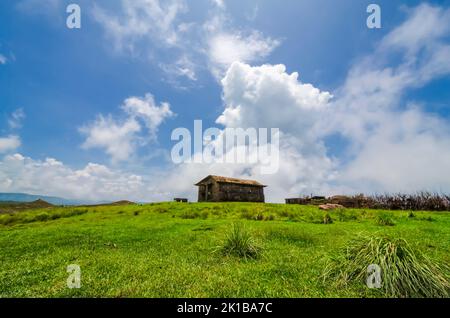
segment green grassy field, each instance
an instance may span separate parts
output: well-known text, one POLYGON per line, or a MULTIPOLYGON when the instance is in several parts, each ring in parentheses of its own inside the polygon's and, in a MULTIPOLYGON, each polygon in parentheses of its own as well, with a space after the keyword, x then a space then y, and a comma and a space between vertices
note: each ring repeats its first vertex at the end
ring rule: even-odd
MULTIPOLYGON (((229 203, 225 204, 203 204, 161 203, 145 205, 52 208, 0 215, 0 297, 378 297, 383 296, 376 290, 367 288, 364 282, 356 280, 344 287, 338 287, 331 281, 324 281, 321 276, 328 261, 358 234, 379 235, 405 239, 412 247, 440 265, 450 264, 450 213, 434 212, 394 212, 350 209, 333 211, 326 217, 326 213, 313 206, 229 203), (263 252, 255 259, 244 259, 222 253, 220 248, 234 224, 240 224, 248 230, 263 252), (79 264, 82 272, 80 289, 69 289, 66 285, 67 274, 66 267, 71 264, 79 264)), ((449 274, 446 268, 444 275, 448 278, 449 274)))

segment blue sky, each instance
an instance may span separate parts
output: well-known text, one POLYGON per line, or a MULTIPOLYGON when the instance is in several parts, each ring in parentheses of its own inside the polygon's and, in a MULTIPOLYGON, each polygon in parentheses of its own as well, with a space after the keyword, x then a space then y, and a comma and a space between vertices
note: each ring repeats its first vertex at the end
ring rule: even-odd
MULTIPOLYGON (((261 179, 273 185, 267 196, 274 201, 301 193, 318 193, 412 191, 424 189, 450 191, 450 181, 445 181, 448 154, 440 148, 449 145, 448 122, 450 115, 450 69, 445 57, 450 40, 449 15, 450 1, 375 1, 382 8, 382 29, 368 29, 366 7, 374 1, 239 1, 229 0, 170 1, 136 0, 132 6, 135 16, 126 15, 132 1, 5 0, 0 2, 0 58, 0 116, 0 156, 5 157, 0 165, 0 192, 19 191, 63 196, 69 198, 158 200, 180 195, 195 197, 194 183, 203 173, 213 173, 261 179), (178 127, 192 128, 194 119, 202 119, 205 127, 274 125, 296 141, 282 141, 296 162, 286 158, 287 166, 298 167, 295 172, 282 171, 274 176, 261 176, 246 169, 215 166, 201 167, 176 167, 170 162, 171 132, 178 127), (230 79, 222 81, 231 68, 232 62, 242 62, 234 71, 260 77, 259 66, 283 64, 287 69, 276 76, 270 68, 264 76, 279 83, 286 78, 281 75, 299 72, 298 84, 308 84, 335 97, 323 105, 319 115, 296 109, 308 106, 280 98, 280 112, 287 114, 292 111, 291 120, 275 120, 277 105, 263 105, 268 98, 259 101, 258 117, 244 100, 227 99, 223 91, 237 92, 230 79), (100 140, 92 134, 101 126, 100 118, 122 129, 127 121, 138 126, 118 145, 112 140, 100 140), (135 117, 120 107, 132 96, 155 107, 162 119, 155 124, 153 117, 135 117), (82 11, 82 29, 67 29, 65 7, 70 3, 78 3, 82 11), (242 113, 237 124, 227 119, 219 125, 216 121, 233 103, 242 105, 242 113), (118 183, 106 191, 96 191, 98 187, 108 189, 111 179, 87 168, 90 164, 107 169, 118 183), (421 147, 419 159, 411 164, 411 171, 403 167, 417 153, 409 151, 415 144, 421 147), (370 150, 376 148, 380 154, 387 148, 394 158, 374 158, 370 150), (368 96, 370 89, 356 89, 350 85, 374 86, 381 96, 368 96), (368 80, 369 73, 379 79, 378 72, 387 76, 385 81, 368 80), (115 153, 126 146, 131 147, 124 159, 115 153), (412 29, 395 33, 403 24, 405 28, 424 27, 424 31, 412 29), (317 131, 312 139, 304 138, 304 131, 317 131), (424 16, 422 23, 414 25, 414 15, 424 16), (57 168, 51 170, 48 157, 58 162, 57 168), (169 190, 156 191, 163 180, 169 190), (442 48, 441 61, 432 54, 442 48), (426 29, 429 21, 438 25, 439 33, 434 26, 426 29), (170 111, 162 112, 164 102, 169 104, 170 111), (137 187, 128 193, 128 181, 137 187), (146 94, 151 94, 155 100, 145 99, 146 94), (71 181, 81 175, 79 184, 71 181), (291 121, 297 116, 307 120, 291 121), (386 175, 386 181, 379 179, 380 174, 386 175), (379 108, 371 99, 381 102, 379 108), (156 125, 148 130, 147 123, 156 125), (315 144, 306 149, 304 144, 315 144)), ((276 102, 278 90, 269 95, 276 102)))

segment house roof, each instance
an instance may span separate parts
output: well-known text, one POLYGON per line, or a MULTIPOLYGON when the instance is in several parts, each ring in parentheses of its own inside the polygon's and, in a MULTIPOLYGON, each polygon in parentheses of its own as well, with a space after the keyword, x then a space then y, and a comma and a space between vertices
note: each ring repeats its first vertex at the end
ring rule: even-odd
POLYGON ((258 182, 258 181, 242 179, 219 176, 210 175, 208 176, 197 183, 196 186, 200 186, 203 183, 209 179, 213 179, 215 181, 219 183, 228 183, 246 185, 262 187, 266 187, 266 185, 264 185, 258 182))

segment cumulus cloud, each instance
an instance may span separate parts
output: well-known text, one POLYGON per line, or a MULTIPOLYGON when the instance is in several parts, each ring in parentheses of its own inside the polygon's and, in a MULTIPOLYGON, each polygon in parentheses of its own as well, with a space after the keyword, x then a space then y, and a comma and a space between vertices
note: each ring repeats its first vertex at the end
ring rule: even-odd
POLYGON ((125 161, 133 157, 138 146, 147 144, 150 141, 154 141, 157 136, 158 129, 165 119, 174 115, 168 103, 164 102, 160 105, 156 105, 153 95, 147 94, 143 97, 131 97, 126 99, 121 107, 125 114, 121 119, 116 119, 109 115, 105 116, 99 115, 94 122, 83 126, 79 129, 82 134, 86 136, 86 141, 82 144, 82 148, 87 149, 97 148, 104 149, 106 153, 110 156, 113 162, 125 161), (147 132, 144 134, 140 132, 147 132))
POLYGON ((231 65, 221 83, 223 88, 223 101, 226 106, 222 115, 217 119, 217 123, 221 124, 227 127, 252 127, 281 128, 287 132, 297 132, 306 131, 312 127, 332 97, 330 93, 321 91, 310 84, 300 82, 296 72, 288 74, 284 65, 265 65, 254 67, 244 63, 236 62, 231 65))
POLYGON ((212 35, 208 40, 208 56, 210 61, 213 73, 217 76, 221 76, 233 62, 243 62, 247 63, 260 61, 267 57, 280 43, 278 40, 263 36, 262 33, 254 30, 248 34, 244 34, 238 31, 232 32, 224 31, 220 33, 212 35))
POLYGON ((262 32, 252 29, 242 29, 234 27, 231 19, 223 10, 219 10, 202 24, 203 32, 204 51, 208 61, 208 66, 213 75, 219 80, 223 77, 230 66, 235 62, 251 63, 256 62, 261 62, 266 58, 280 45, 281 41, 264 35, 262 32))
POLYGON ((153 95, 147 93, 143 98, 137 97, 133 97, 127 98, 122 106, 122 108, 131 118, 136 119, 142 119, 150 135, 150 137, 155 138, 159 127, 163 122, 167 118, 171 117, 175 114, 170 110, 170 103, 164 102, 159 105, 156 104, 153 95))
POLYGON ((137 133, 141 131, 141 127, 137 121, 133 119, 128 119, 123 122, 119 122, 114 119, 110 115, 106 117, 99 115, 93 123, 80 128, 80 132, 86 136, 86 139, 82 146, 83 149, 102 148, 110 156, 114 162, 126 160, 132 156, 135 150, 136 146, 137 133))
POLYGON ((280 169, 275 175, 259 175, 255 165, 242 166, 194 165, 182 168, 174 174, 180 180, 198 178, 207 172, 259 179, 271 186, 266 190, 269 200, 280 201, 287 196, 314 193, 321 194, 391 192, 412 192, 424 190, 450 192, 450 127, 448 119, 426 112, 422 105, 408 102, 405 98, 409 91, 422 87, 432 80, 450 74, 450 60, 448 42, 450 20, 446 19, 449 10, 427 5, 421 5, 409 11, 407 20, 392 31, 383 39, 373 55, 367 56, 352 66, 345 81, 333 95, 300 81, 297 73, 288 74, 284 65, 251 66, 244 63, 233 63, 222 80, 224 111, 216 122, 227 127, 278 127, 282 133, 280 143, 280 169), (336 135, 343 137, 349 146, 341 157, 332 156, 327 147, 327 138, 336 135), (424 15, 427 19, 426 28, 429 37, 413 29, 424 15), (399 62, 396 66, 391 65, 391 55, 395 55, 399 62), (408 39, 400 35, 407 34, 408 39))
POLYGON ((16 150, 19 146, 20 148, 21 142, 20 137, 15 135, 10 135, 12 136, 4 137, 0 137, 0 153, 4 153, 16 150))
POLYGON ((83 168, 76 170, 65 165, 61 162, 53 158, 48 158, 44 160, 34 160, 19 154, 5 156, 0 162, 0 184, 0 192, 23 192, 40 194, 45 195, 54 195, 71 199, 88 200, 116 200, 127 199, 139 201, 140 200, 159 200, 159 190, 154 188, 149 187, 148 182, 140 176, 116 170, 112 170, 105 166, 93 163, 89 163, 83 168))
MULTIPOLYGON (((262 161, 237 164, 216 162, 212 163, 186 163, 176 168, 163 182, 173 186, 177 180, 174 190, 183 195, 194 198, 192 182, 208 174, 215 174, 256 179, 271 186, 266 191, 268 201, 281 201, 286 196, 323 191, 325 186, 335 178, 335 170, 336 162, 327 156, 326 149, 323 142, 311 132, 329 105, 332 95, 313 86, 299 81, 299 75, 295 72, 291 74, 287 73, 284 65, 265 65, 253 67, 241 62, 233 62, 222 81, 224 110, 221 116, 217 117, 217 123, 227 128, 280 128, 279 170, 272 174, 266 174, 262 168, 268 163, 262 161)), ((257 153, 262 144, 252 149, 257 153)), ((236 148, 226 149, 235 152, 236 148)))

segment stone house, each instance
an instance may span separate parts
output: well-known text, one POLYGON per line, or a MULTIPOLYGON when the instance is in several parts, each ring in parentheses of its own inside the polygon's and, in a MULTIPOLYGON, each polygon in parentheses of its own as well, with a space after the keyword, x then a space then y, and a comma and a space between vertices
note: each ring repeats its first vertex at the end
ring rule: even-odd
POLYGON ((198 198, 198 202, 265 202, 264 191, 265 185, 253 180, 247 180, 210 175, 196 184, 199 188, 198 198))

